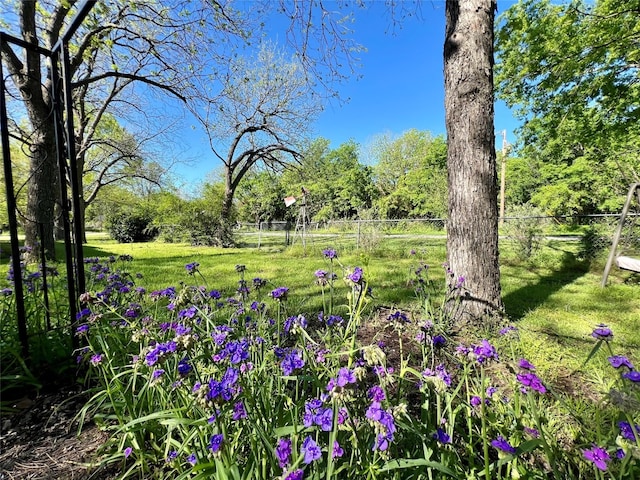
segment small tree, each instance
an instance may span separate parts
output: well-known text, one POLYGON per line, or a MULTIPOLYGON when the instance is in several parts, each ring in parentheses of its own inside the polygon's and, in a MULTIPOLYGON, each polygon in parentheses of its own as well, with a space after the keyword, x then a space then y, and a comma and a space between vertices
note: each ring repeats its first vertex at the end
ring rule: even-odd
POLYGON ((223 79, 223 84, 220 92, 215 91, 215 98, 207 96, 208 89, 204 89, 201 97, 193 99, 190 108, 206 131, 212 152, 223 164, 224 190, 221 209, 221 229, 219 236, 223 245, 232 245, 231 228, 233 222, 232 207, 235 193, 244 177, 258 165, 275 170, 281 169, 290 163, 299 161, 301 156, 299 147, 311 123, 322 107, 309 82, 300 62, 286 58, 283 52, 270 43, 264 43, 254 59, 239 57, 233 61, 223 79))

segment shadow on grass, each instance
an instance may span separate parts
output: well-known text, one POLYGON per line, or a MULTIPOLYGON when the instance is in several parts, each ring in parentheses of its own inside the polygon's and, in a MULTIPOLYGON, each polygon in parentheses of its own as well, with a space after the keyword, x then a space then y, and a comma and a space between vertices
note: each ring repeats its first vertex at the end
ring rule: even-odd
POLYGON ((542 304, 552 295, 565 286, 572 283, 577 279, 585 275, 589 270, 588 264, 577 262, 572 254, 568 252, 563 252, 560 265, 550 273, 539 277, 536 283, 529 284, 507 294, 503 299, 508 317, 513 321, 517 321, 521 319, 529 312, 533 310, 542 304))

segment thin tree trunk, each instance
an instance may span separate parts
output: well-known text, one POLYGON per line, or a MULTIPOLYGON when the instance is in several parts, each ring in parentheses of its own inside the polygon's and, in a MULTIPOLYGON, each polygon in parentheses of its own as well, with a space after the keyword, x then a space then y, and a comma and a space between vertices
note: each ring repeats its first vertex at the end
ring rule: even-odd
POLYGON ((447 158, 449 191, 447 232, 447 252, 452 288, 464 276, 462 288, 458 289, 457 321, 461 324, 495 323, 504 310, 501 294, 498 254, 498 216, 496 160, 494 132, 493 81, 493 28, 496 0, 446 0, 446 34, 444 50, 445 102, 448 154, 447 158))
POLYGON ((227 172, 225 176, 225 190, 223 196, 220 217, 220 227, 218 231, 218 240, 222 247, 230 247, 234 245, 233 236, 233 224, 235 219, 233 217, 233 205, 234 191, 232 183, 232 176, 231 172, 227 172))

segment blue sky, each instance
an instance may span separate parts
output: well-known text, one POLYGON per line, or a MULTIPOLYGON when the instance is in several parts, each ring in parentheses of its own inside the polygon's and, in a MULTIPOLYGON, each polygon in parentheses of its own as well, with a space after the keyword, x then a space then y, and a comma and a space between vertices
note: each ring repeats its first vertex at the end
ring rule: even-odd
MULTIPOLYGON (((388 133, 395 137, 412 128, 430 131, 433 135, 445 134, 444 114, 443 51, 445 20, 444 1, 422 2, 422 18, 407 18, 394 28, 382 1, 372 3, 369 9, 358 10, 353 28, 355 41, 368 49, 360 55, 360 78, 347 81, 339 87, 341 97, 350 99, 347 103, 330 103, 313 126, 313 137, 323 137, 330 140, 333 149, 352 138, 365 149, 377 135, 388 133)), ((186 155, 199 158, 191 167, 179 167, 178 174, 190 183, 202 179, 206 173, 219 166, 210 153, 203 134, 185 129, 190 145, 186 155)), ((507 129, 507 139, 512 143, 515 139, 513 133, 518 124, 506 106, 497 102, 495 123, 498 149, 502 143, 501 130, 507 129)), ((500 10, 514 2, 499 2, 500 10)))

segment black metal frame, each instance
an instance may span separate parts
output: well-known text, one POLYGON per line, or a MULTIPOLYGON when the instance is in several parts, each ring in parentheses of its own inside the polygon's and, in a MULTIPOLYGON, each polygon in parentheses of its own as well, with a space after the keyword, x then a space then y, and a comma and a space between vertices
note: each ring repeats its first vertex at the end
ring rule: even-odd
MULTIPOLYGON (((50 51, 0 31, 0 44, 9 43, 37 53, 50 59, 51 67, 51 95, 53 106, 53 119, 56 136, 57 159, 59 171, 60 201, 63 223, 71 335, 73 346, 77 346, 75 334, 76 315, 79 307, 78 294, 85 291, 85 281, 83 247, 83 225, 77 220, 81 219, 79 182, 75 147, 70 63, 68 46, 69 42, 97 0, 84 0, 79 9, 72 19, 68 29, 50 51), (71 189, 71 202, 69 202, 66 178, 68 177, 71 189), (72 209, 75 221, 71 223, 69 214, 72 209)), ((16 205, 10 151, 5 81, 2 63, 0 61, 0 112, 1 140, 11 244, 12 265, 14 274, 18 332, 24 358, 29 357, 29 344, 20 259, 20 250, 17 229, 16 205)))

